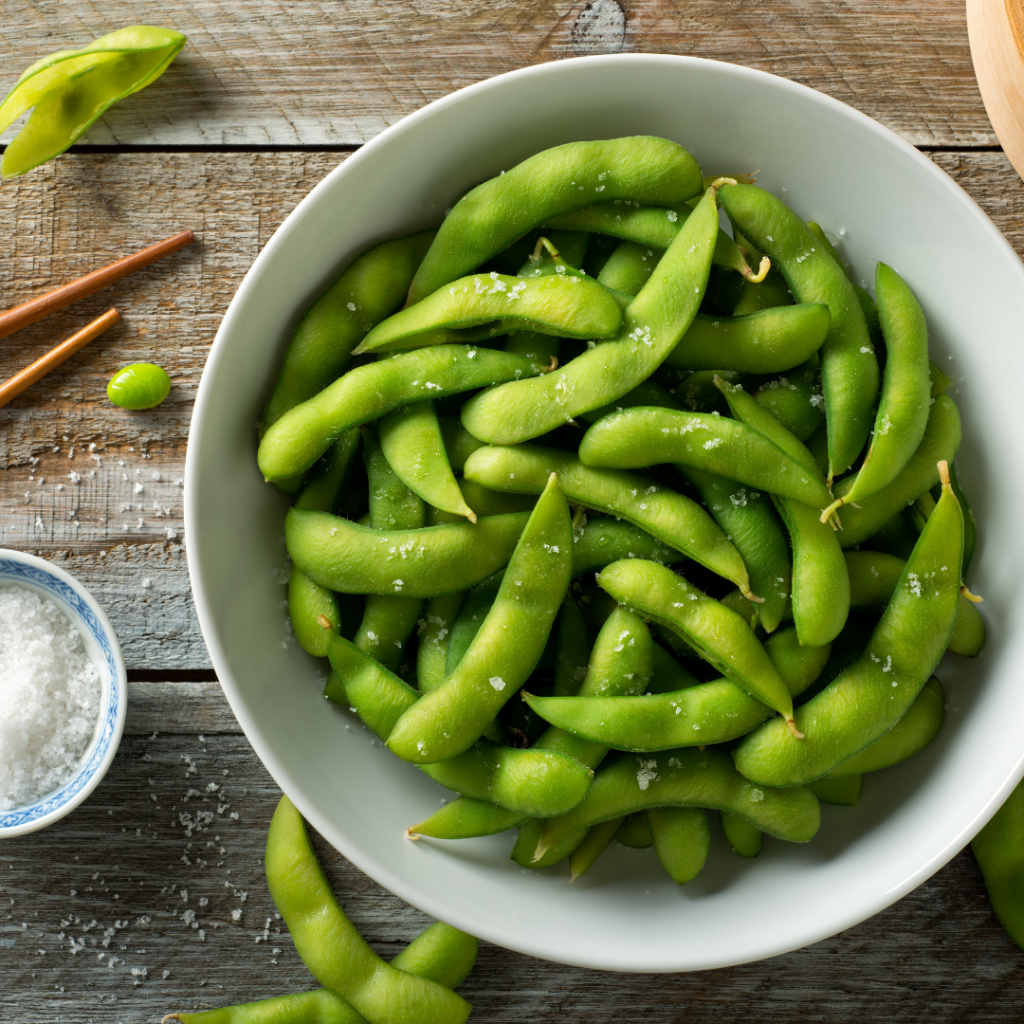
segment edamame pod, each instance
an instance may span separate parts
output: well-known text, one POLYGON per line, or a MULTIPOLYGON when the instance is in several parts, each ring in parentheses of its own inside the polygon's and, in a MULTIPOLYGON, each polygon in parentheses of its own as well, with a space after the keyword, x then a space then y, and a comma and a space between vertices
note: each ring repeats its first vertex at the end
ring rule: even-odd
MULTIPOLYGON (((857 550, 844 553, 851 585, 851 607, 885 607, 895 590, 905 565, 905 559, 881 551, 857 550)), ((976 604, 961 594, 958 602, 956 622, 947 649, 951 653, 968 657, 976 657, 985 642, 985 626, 976 604)))
POLYGON ((512 354, 472 346, 440 345, 407 353, 353 369, 311 398, 290 409, 271 425, 264 435, 258 450, 258 462, 261 471, 268 480, 292 477, 306 470, 345 431, 378 418, 395 409, 413 402, 455 394, 496 383, 530 376, 535 372, 529 360, 512 354))
MULTIPOLYGON (((945 395, 939 395, 933 400, 924 436, 917 450, 894 481, 858 507, 848 506, 842 511, 842 528, 838 536, 840 544, 844 549, 853 547, 868 540, 876 533, 895 515, 940 481, 936 465, 939 461, 951 462, 959 447, 961 439, 961 421, 957 406, 945 395)), ((854 483, 856 477, 849 477, 838 482, 833 489, 836 497, 843 497, 854 483)))
POLYGON ((557 622, 556 657, 553 692, 558 695, 570 696, 576 694, 586 677, 591 649, 589 633, 585 622, 573 598, 566 593, 557 622))
POLYGON ((539 436, 588 411, 602 407, 630 391, 651 375, 685 333, 698 309, 706 287, 717 226, 717 209, 712 188, 698 205, 639 294, 627 308, 619 338, 588 350, 543 378, 492 388, 472 398, 462 408, 462 422, 472 434, 493 444, 513 444, 539 436))
POLYGON ((462 1024, 470 1014, 470 1004, 437 982, 397 969, 381 960, 367 945, 337 903, 313 851, 301 817, 287 797, 282 797, 271 823, 267 839, 266 864, 268 888, 304 962, 319 982, 378 1024, 462 1024))
POLYGON ((983 874, 993 908, 997 917, 1011 938, 1024 950, 1024 781, 1013 790, 1008 799, 972 841, 971 848, 983 874))
POLYGON ((765 650, 742 617, 701 592, 670 570, 653 562, 638 559, 615 562, 597 576, 598 584, 619 602, 668 627, 682 636, 710 664, 758 700, 781 713, 790 723, 793 717, 791 694, 765 650))
POLYGON ((377 531, 325 513, 290 509, 285 522, 286 543, 293 563, 319 584, 339 592, 371 594, 400 594, 413 597, 435 597, 439 591, 450 592, 466 590, 502 567, 508 560, 530 515, 526 513, 484 517, 476 524, 450 524, 411 530, 377 531))
POLYGON ((763 384, 754 395, 755 399, 801 441, 806 442, 825 422, 824 399, 821 392, 820 375, 817 368, 807 366, 795 368, 785 375, 763 384))
POLYGON ((434 508, 467 518, 471 523, 476 521, 476 514, 466 501, 456 481, 447 457, 437 416, 431 401, 422 401, 396 410, 383 417, 379 425, 381 447, 393 471, 406 486, 434 508))
POLYGON ((557 473, 561 488, 569 500, 623 518, 739 586, 746 593, 751 592, 747 570, 738 551, 704 509, 691 499, 661 486, 641 475, 585 466, 572 454, 524 443, 516 446, 492 446, 475 451, 467 460, 465 470, 466 477, 492 488, 516 492, 540 493, 550 473, 557 473))
MULTIPOLYGON (((653 674, 647 689, 648 694, 658 694, 672 692, 698 685, 701 681, 681 664, 660 645, 655 644, 653 650, 653 674)), ((561 694, 556 689, 553 696, 572 696, 572 694, 561 694)))
POLYGON ((162 1019, 161 1024, 171 1020, 189 1024, 369 1024, 366 1018, 343 999, 322 988, 238 1005, 191 1013, 172 1013, 162 1019))
POLYGON ((732 223, 760 250, 767 253, 785 278, 796 302, 825 302, 831 315, 830 331, 821 349, 822 376, 828 425, 830 480, 849 468, 861 452, 871 427, 871 413, 878 394, 879 368, 860 302, 842 266, 836 262, 806 224, 777 197, 752 185, 724 185, 720 190, 721 203, 732 223))
POLYGON ((654 846, 654 837, 647 811, 642 811, 626 815, 621 821, 614 838, 624 846, 635 849, 646 849, 654 846))
POLYGON ((447 415, 438 418, 447 457, 453 471, 457 473, 462 473, 467 458, 473 452, 486 444, 472 435, 462 426, 459 416, 447 415))
POLYGON ((573 577, 602 569, 612 562, 625 558, 642 558, 666 564, 674 564, 684 560, 682 553, 628 522, 608 516, 589 516, 581 527, 574 529, 573 542, 573 577))
POLYGON ((479 944, 478 939, 438 920, 428 927, 391 961, 391 966, 418 976, 429 978, 451 989, 458 987, 466 978, 475 964, 479 944))
POLYGON ((648 282, 651 274, 663 255, 664 249, 655 250, 645 245, 639 245, 633 242, 623 242, 611 255, 604 265, 597 279, 600 284, 631 297, 636 296, 648 282))
POLYGON ((461 796, 442 807, 422 822, 409 828, 406 834, 410 839, 422 836, 451 840, 479 837, 500 833, 519 826, 528 820, 528 816, 520 812, 499 807, 492 802, 461 796))
POLYGON ((636 406, 658 406, 674 409, 681 409, 680 404, 676 401, 671 392, 653 380, 647 380, 614 402, 595 410, 580 414, 579 419, 587 423, 592 423, 615 411, 636 406))
POLYGON ((656 807, 697 807, 728 811, 744 818, 768 834, 793 842, 809 842, 820 828, 820 809, 814 796, 803 785, 783 789, 763 788, 750 782, 736 771, 725 751, 709 747, 703 751, 689 748, 644 756, 622 754, 609 761, 597 774, 584 800, 569 812, 548 822, 542 834, 538 854, 573 833, 619 816, 656 807))
POLYGON ((426 603, 419 633, 419 643, 417 653, 417 684, 421 693, 429 692, 442 684, 446 675, 446 662, 449 639, 452 628, 463 602, 465 594, 459 592, 434 597, 426 603))
POLYGON ((757 431, 728 418, 705 413, 685 412, 648 407, 629 409, 607 416, 588 429, 579 447, 579 458, 584 466, 623 469, 643 468, 663 463, 681 464, 731 479, 765 491, 821 508, 830 502, 829 492, 821 481, 757 431))
POLYGON ((909 287, 893 269, 880 262, 876 265, 875 288, 881 332, 885 340, 887 354, 880 399, 871 442, 864 460, 851 484, 836 501, 836 506, 863 501, 882 490, 895 480, 918 448, 924 435, 930 411, 930 384, 928 366, 928 333, 924 313, 909 287))
POLYGON ((480 583, 467 594, 458 616, 453 624, 448 646, 445 668, 445 678, 455 671, 479 631, 499 592, 504 575, 504 568, 480 583))
MULTIPOLYGON (((452 757, 471 745, 510 697, 520 688, 539 660, 571 578, 572 556, 572 533, 568 505, 553 473, 526 525, 508 565, 499 593, 479 632, 453 674, 400 719, 386 741, 390 749, 404 759, 425 765, 452 757)), ((471 528, 476 530, 500 517, 492 517, 471 528)))
POLYGON ((785 532, 774 511, 769 497, 763 493, 701 470, 686 467, 681 471, 696 489, 712 516, 738 550, 748 571, 751 591, 763 600, 755 605, 757 620, 767 633, 771 633, 777 628, 785 613, 791 585, 791 564, 785 532))
POLYGON ((720 317, 698 314, 681 340, 665 359, 667 365, 693 370, 734 370, 747 373, 768 374, 784 371, 804 362, 821 347, 829 331, 830 319, 828 307, 820 302, 775 307, 743 316, 720 317))
MULTIPOLYGON (((672 692, 637 697, 602 694, 567 697, 536 697, 524 693, 524 698, 540 717, 575 737, 629 752, 650 752, 685 746, 718 744, 743 736, 770 717, 772 710, 730 680, 720 679, 672 692)), ((792 696, 798 696, 817 679, 828 661, 831 646, 816 648, 799 647, 793 629, 781 631, 766 642, 765 648, 792 696)))
POLYGON ((932 675, 901 719, 884 735, 830 771, 823 779, 836 779, 880 770, 904 761, 918 753, 934 739, 942 725, 944 717, 945 696, 939 680, 932 675))
POLYGON ((416 269, 427 251, 435 233, 431 230, 379 244, 358 255, 326 293, 316 300, 303 317, 291 338, 277 383, 264 411, 260 427, 261 436, 287 411, 313 397, 341 376, 349 362, 353 349, 370 329, 401 306, 416 269))
POLYGON ((572 853, 570 859, 570 869, 571 875, 570 882, 574 881, 588 870, 597 860, 614 838, 623 819, 613 818, 594 826, 587 831, 577 847, 572 853))
POLYGON ((665 807, 648 809, 647 816, 653 836, 653 844, 660 861, 670 876, 677 884, 682 885, 696 877, 705 864, 709 850, 710 834, 705 811, 697 807, 665 807))
POLYGON ((500 333, 523 329, 555 336, 585 340, 614 338, 621 327, 622 313, 619 305, 606 287, 589 278, 566 274, 555 274, 530 278, 507 276, 493 271, 489 274, 476 274, 456 280, 378 324, 364 338, 354 354, 411 349, 447 342, 449 330, 474 327, 500 320, 500 333))
POLYGON ((720 812, 719 818, 722 830, 731 848, 739 855, 746 858, 752 858, 758 856, 762 849, 764 833, 745 819, 728 812, 720 812))
POLYGON ((796 710, 797 727, 807 735, 803 744, 793 744, 778 723, 767 722, 743 740, 732 753, 737 766, 745 776, 766 785, 791 786, 821 777, 886 733, 905 714, 941 658, 953 629, 960 592, 960 570, 963 540, 962 514, 949 483, 945 464, 939 464, 944 490, 906 565, 900 583, 860 658, 819 694, 796 710))
POLYGON ((862 775, 851 775, 838 778, 834 778, 827 776, 807 783, 807 788, 823 803, 841 806, 855 806, 859 801, 862 789, 862 775))
POLYGON ((569 143, 537 153, 501 175, 485 182, 464 195, 449 212, 411 285, 408 303, 414 303, 488 260, 536 226, 599 199, 604 201, 623 199, 666 204, 680 203, 700 193, 702 183, 698 163, 682 146, 650 135, 603 141, 569 143))

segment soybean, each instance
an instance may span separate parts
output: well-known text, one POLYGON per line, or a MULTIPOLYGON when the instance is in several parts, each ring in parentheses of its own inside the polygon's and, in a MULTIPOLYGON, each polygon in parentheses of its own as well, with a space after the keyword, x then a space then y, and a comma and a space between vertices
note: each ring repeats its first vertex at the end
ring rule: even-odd
POLYGON ((1000 922, 1014 941, 1024 950, 1024 849, 1024 783, 1020 783, 1011 793, 1007 800, 971 843, 972 851, 982 871, 993 908, 1000 922))

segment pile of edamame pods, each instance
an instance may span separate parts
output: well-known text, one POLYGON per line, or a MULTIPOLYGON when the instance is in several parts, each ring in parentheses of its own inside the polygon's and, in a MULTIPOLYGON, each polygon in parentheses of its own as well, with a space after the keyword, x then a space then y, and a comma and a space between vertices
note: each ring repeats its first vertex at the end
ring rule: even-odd
POLYGON ((953 468, 962 428, 946 375, 929 362, 926 319, 907 282, 884 263, 875 268, 874 297, 853 282, 825 233, 745 176, 707 178, 683 146, 657 137, 566 144, 543 152, 464 194, 434 230, 379 244, 358 256, 298 324, 262 420, 257 463, 265 478, 296 497, 286 519, 291 627, 304 649, 331 662, 325 697, 352 711, 400 757, 459 795, 407 833, 450 840, 519 829, 512 858, 527 868, 568 861, 574 878, 588 869, 612 840, 653 848, 675 882, 692 880, 707 858, 711 810, 737 854, 756 856, 764 835, 807 843, 821 825, 819 801, 855 805, 865 775, 909 758, 932 740, 942 723, 945 696, 933 672, 945 652, 977 656, 986 632, 972 595, 963 584, 975 545, 976 525, 953 468), (732 236, 719 228, 720 208, 733 226, 732 236))

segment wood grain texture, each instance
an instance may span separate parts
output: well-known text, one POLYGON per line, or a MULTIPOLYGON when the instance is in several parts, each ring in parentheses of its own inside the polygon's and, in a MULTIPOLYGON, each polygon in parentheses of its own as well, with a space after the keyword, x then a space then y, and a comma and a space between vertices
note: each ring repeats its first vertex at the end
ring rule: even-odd
MULTIPOLYGON (((191 601, 183 535, 184 455, 191 410, 202 369, 222 314, 253 259, 288 212, 344 155, 329 153, 135 154, 68 155, 30 175, 0 187, 0 219, 10 228, 0 236, 0 300, 5 306, 22 301, 186 225, 195 229, 200 243, 4 340, 0 348, 0 380, 13 373, 114 302, 125 320, 0 411, 0 544, 55 559, 89 586, 113 618, 130 669, 192 669, 210 666, 191 601), (113 407, 105 398, 106 381, 122 364, 151 360, 166 367, 175 385, 168 400, 154 411, 130 412, 113 407)), ((1024 187, 1002 152, 935 153, 932 158, 976 199, 1020 253, 1024 254, 1024 187)))
MULTIPOLYGON (((49 830, 0 843, 0 945, 4 982, 0 989, 0 1018, 7 1024, 116 1024, 154 1022, 170 1010, 206 1008, 314 987, 269 899, 261 866, 266 829, 279 793, 243 737, 235 735, 176 735, 157 730, 157 735, 127 735, 107 777, 87 803, 49 830)), ((884 1020, 930 1024, 1019 1021, 1024 991, 1024 959, 993 918, 974 859, 967 851, 912 894, 862 925, 803 950, 754 964, 706 973, 644 976, 603 973, 553 965, 484 944, 475 970, 461 990, 472 1003, 477 1024, 597 1024, 827 1021, 831 1024, 884 1020)), ((338 896, 360 930, 382 956, 392 957, 429 919, 376 885, 318 838, 315 844, 338 896)), ((163 700, 132 688, 136 718, 159 725, 163 700)))
MULTIPOLYGON (((582 0, 500 0, 470 4, 449 0, 198 0, 189 4, 142 0, 6 0, 0 35, 0 85, 5 91, 25 67, 54 49, 79 47, 114 28, 136 23, 161 24, 184 31, 190 43, 159 82, 110 111, 84 139, 91 144, 359 145, 412 111, 459 88, 520 67, 615 48, 587 45, 587 3, 582 0)), ((990 145, 996 142, 973 77, 962 0, 836 0, 620 0, 625 23, 621 50, 691 55, 744 64, 809 85, 859 108, 917 145, 990 145)))

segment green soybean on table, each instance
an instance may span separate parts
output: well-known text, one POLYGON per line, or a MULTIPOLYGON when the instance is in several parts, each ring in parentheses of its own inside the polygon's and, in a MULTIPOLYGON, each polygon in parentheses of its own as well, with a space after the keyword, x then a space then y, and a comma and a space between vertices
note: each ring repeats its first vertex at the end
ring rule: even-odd
MULTIPOLYGON (((692 54, 754 66, 815 87, 871 115, 923 150, 972 194, 1016 247, 1024 253, 1024 188, 998 146, 975 84, 960 0, 842 0, 826 5, 807 0, 498 0, 476 5, 447 0, 166 0, 6 0, 0 32, 0 90, 38 57, 133 23, 162 24, 186 32, 190 44, 158 84, 112 110, 68 155, 0 188, 0 306, 11 306, 187 226, 197 232, 198 244, 3 341, 0 378, 6 378, 115 303, 123 321, 0 412, 0 545, 41 554, 73 571, 103 602, 120 636, 129 671, 129 715, 123 743, 107 777, 85 805, 49 830, 0 843, 0 1018, 7 1024, 155 1022, 167 1011, 223 1005, 313 986, 270 902, 262 872, 263 843, 278 791, 247 743, 219 690, 190 600, 182 519, 182 481, 188 424, 196 388, 220 318, 247 267, 288 212, 334 165, 399 117, 462 86, 514 68, 580 54, 624 51, 692 54), (126 413, 105 401, 105 382, 122 364, 160 362, 175 382, 169 400, 151 412, 126 413)), ((1024 1004, 1024 954, 1004 935, 989 908, 979 870, 967 851, 913 893, 862 925, 801 951, 737 968, 692 975, 630 976, 561 967, 486 945, 464 989, 479 1022, 673 1022, 788 1021, 1017 1022, 1024 1004)), ((354 920, 380 954, 390 957, 424 925, 424 916, 383 890, 316 839, 328 873, 354 920)))

